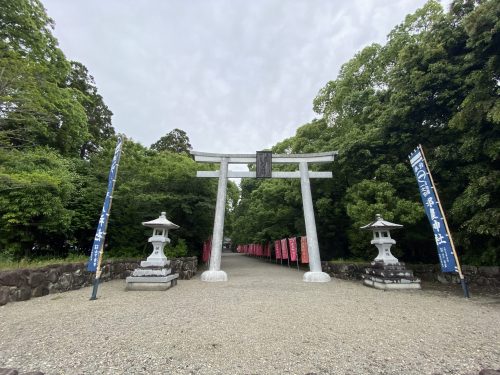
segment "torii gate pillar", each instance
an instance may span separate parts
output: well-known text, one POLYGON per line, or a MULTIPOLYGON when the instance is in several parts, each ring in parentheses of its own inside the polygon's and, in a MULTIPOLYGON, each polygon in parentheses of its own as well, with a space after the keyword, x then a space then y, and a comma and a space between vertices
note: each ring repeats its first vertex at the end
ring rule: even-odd
MULTIPOLYGON (((322 271, 310 185, 310 178, 332 178, 332 172, 309 172, 308 163, 321 163, 333 161, 337 152, 329 152, 313 154, 302 154, 272 155, 272 163, 288 164, 292 163, 299 164, 299 171, 291 172, 271 172, 271 178, 300 178, 305 223, 308 242, 309 261, 310 271, 304 274, 303 281, 308 282, 327 282, 331 280, 330 276, 322 271)), ((220 171, 197 171, 197 177, 219 177, 215 217, 212 240, 212 247, 209 270, 202 273, 201 280, 208 282, 228 281, 227 274, 220 269, 223 237, 227 184, 227 178, 237 178, 256 177, 256 172, 246 172, 228 171, 229 162, 243 164, 256 163, 256 155, 213 154, 192 151, 196 161, 212 163, 220 163, 220 171)))
POLYGON ((228 158, 223 157, 220 163, 220 170, 217 195, 216 208, 212 239, 212 248, 210 260, 210 268, 201 274, 201 280, 209 282, 227 281, 227 275, 225 271, 220 270, 224 225, 226 200, 228 168, 228 158))
POLYGON ((303 208, 306 231, 309 259, 310 271, 304 274, 303 279, 306 282, 327 282, 331 279, 329 275, 322 271, 317 234, 310 184, 308 167, 307 162, 300 162, 299 167, 300 172, 301 188, 303 204, 303 208))

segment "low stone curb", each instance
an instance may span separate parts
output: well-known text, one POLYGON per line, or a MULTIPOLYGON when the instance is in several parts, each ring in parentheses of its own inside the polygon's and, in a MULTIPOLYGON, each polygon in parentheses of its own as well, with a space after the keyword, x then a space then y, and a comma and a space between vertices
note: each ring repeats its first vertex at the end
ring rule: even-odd
MULTIPOLYGON (((462 270, 468 284, 482 286, 487 286, 496 288, 500 288, 500 266, 480 266, 482 267, 463 265, 462 270)), ((335 278, 350 280, 361 280, 365 272, 365 268, 370 268, 370 263, 331 263, 323 260, 322 265, 322 270, 335 278)), ((439 265, 417 264, 406 264, 406 267, 414 272, 414 275, 424 281, 438 282, 444 284, 453 284, 460 283, 458 275, 450 273, 442 273, 439 265)))
MULTIPOLYGON (((0 306, 4 305, 10 302, 29 300, 31 298, 78 289, 92 285, 92 282, 94 274, 87 271, 85 263, 73 263, 65 264, 51 265, 35 269, 21 269, 5 271, 0 271, 0 306)), ((139 260, 122 260, 118 261, 107 261, 103 263, 101 280, 105 281, 117 279, 124 279, 130 275, 140 262, 139 260)), ((197 272, 198 261, 197 257, 186 257, 182 258, 176 258, 171 260, 172 273, 178 273, 181 280, 190 280, 197 272)))

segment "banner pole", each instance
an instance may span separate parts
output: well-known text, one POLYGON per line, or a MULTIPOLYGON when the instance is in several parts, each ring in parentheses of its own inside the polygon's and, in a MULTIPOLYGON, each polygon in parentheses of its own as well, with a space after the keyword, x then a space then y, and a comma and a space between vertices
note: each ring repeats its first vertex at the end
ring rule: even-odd
MULTIPOLYGON (((101 217, 104 221, 104 229, 100 235, 99 228, 102 223, 101 218, 98 226, 95 241, 99 234, 99 251, 96 269, 95 277, 93 281, 93 288, 90 300, 96 300, 98 288, 102 272, 101 268, 104 249, 105 236, 106 236, 109 219, 112 203, 114 190, 119 166, 122 147, 122 141, 121 137, 118 137, 118 141, 115 150, 109 177, 111 178, 111 189, 109 189, 109 180, 108 185, 107 195, 103 206, 103 210, 105 217, 101 214, 101 217), (109 202, 108 207, 106 207, 106 200, 109 193, 109 202), (114 173, 113 170, 113 165, 116 163, 114 173)), ((91 255, 91 260, 89 260, 89 267, 92 259, 93 247, 91 255)))
MULTIPOLYGON (((98 260, 96 274, 93 283, 93 287, 92 294, 90 300, 95 300, 97 299, 97 295, 98 287, 100 282, 100 278, 102 273, 101 267, 104 249, 104 241, 102 241, 100 245, 99 257, 98 260)), ((109 213, 111 209, 112 203, 112 195, 111 193, 110 199, 110 203, 107 215, 109 219, 109 213)), ((105 236, 107 232, 108 220, 107 220, 105 224, 104 232, 103 235, 105 236)), ((113 182, 113 191, 114 189, 114 183, 116 180, 116 178, 113 182)), ((118 170, 118 164, 117 166, 117 172, 118 170)))
POLYGON ((464 293, 464 298, 469 298, 469 294, 468 287, 461 269, 461 267, 455 247, 451 232, 449 228, 444 210, 442 207, 441 201, 435 184, 429 167, 422 147, 419 143, 418 148, 419 148, 424 162, 426 166, 429 177, 431 183, 434 188, 434 193, 437 199, 438 207, 441 213, 445 227, 449 236, 450 243, 456 263, 461 285, 464 293))

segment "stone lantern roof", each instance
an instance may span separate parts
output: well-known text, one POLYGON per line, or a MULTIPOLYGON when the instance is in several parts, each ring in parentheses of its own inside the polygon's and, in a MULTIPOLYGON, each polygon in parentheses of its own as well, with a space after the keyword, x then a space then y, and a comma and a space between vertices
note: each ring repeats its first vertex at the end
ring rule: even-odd
POLYGON ((361 230, 382 230, 386 229, 388 230, 395 229, 399 229, 403 227, 403 225, 397 224, 387 221, 382 218, 380 214, 376 214, 376 220, 364 226, 360 227, 361 230))
POLYGON ((142 225, 152 228, 171 229, 177 229, 180 227, 179 226, 169 221, 166 217, 166 212, 161 212, 161 215, 156 219, 146 222, 142 222, 142 225))

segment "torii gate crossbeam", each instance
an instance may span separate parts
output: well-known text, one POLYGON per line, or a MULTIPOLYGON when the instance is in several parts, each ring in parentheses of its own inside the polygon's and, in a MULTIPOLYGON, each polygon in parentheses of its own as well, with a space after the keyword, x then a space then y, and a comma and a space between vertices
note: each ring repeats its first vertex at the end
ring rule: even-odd
MULTIPOLYGON (((272 164, 299 164, 299 171, 286 172, 278 171, 270 172, 269 178, 300 178, 306 232, 308 243, 310 271, 304 274, 303 281, 308 282, 330 282, 330 276, 322 271, 310 185, 309 178, 332 178, 332 172, 311 172, 308 168, 308 163, 320 163, 333 162, 337 151, 323 153, 303 154, 280 154, 272 155, 272 164)), ((256 178, 257 172, 228 171, 228 164, 257 164, 257 156, 252 154, 218 154, 192 151, 191 154, 195 157, 195 161, 207 163, 220 163, 220 171, 197 171, 197 177, 219 177, 215 217, 212 240, 212 247, 209 270, 202 273, 200 280, 210 282, 227 281, 227 274, 220 269, 222 248, 227 182, 227 178, 256 178)))

